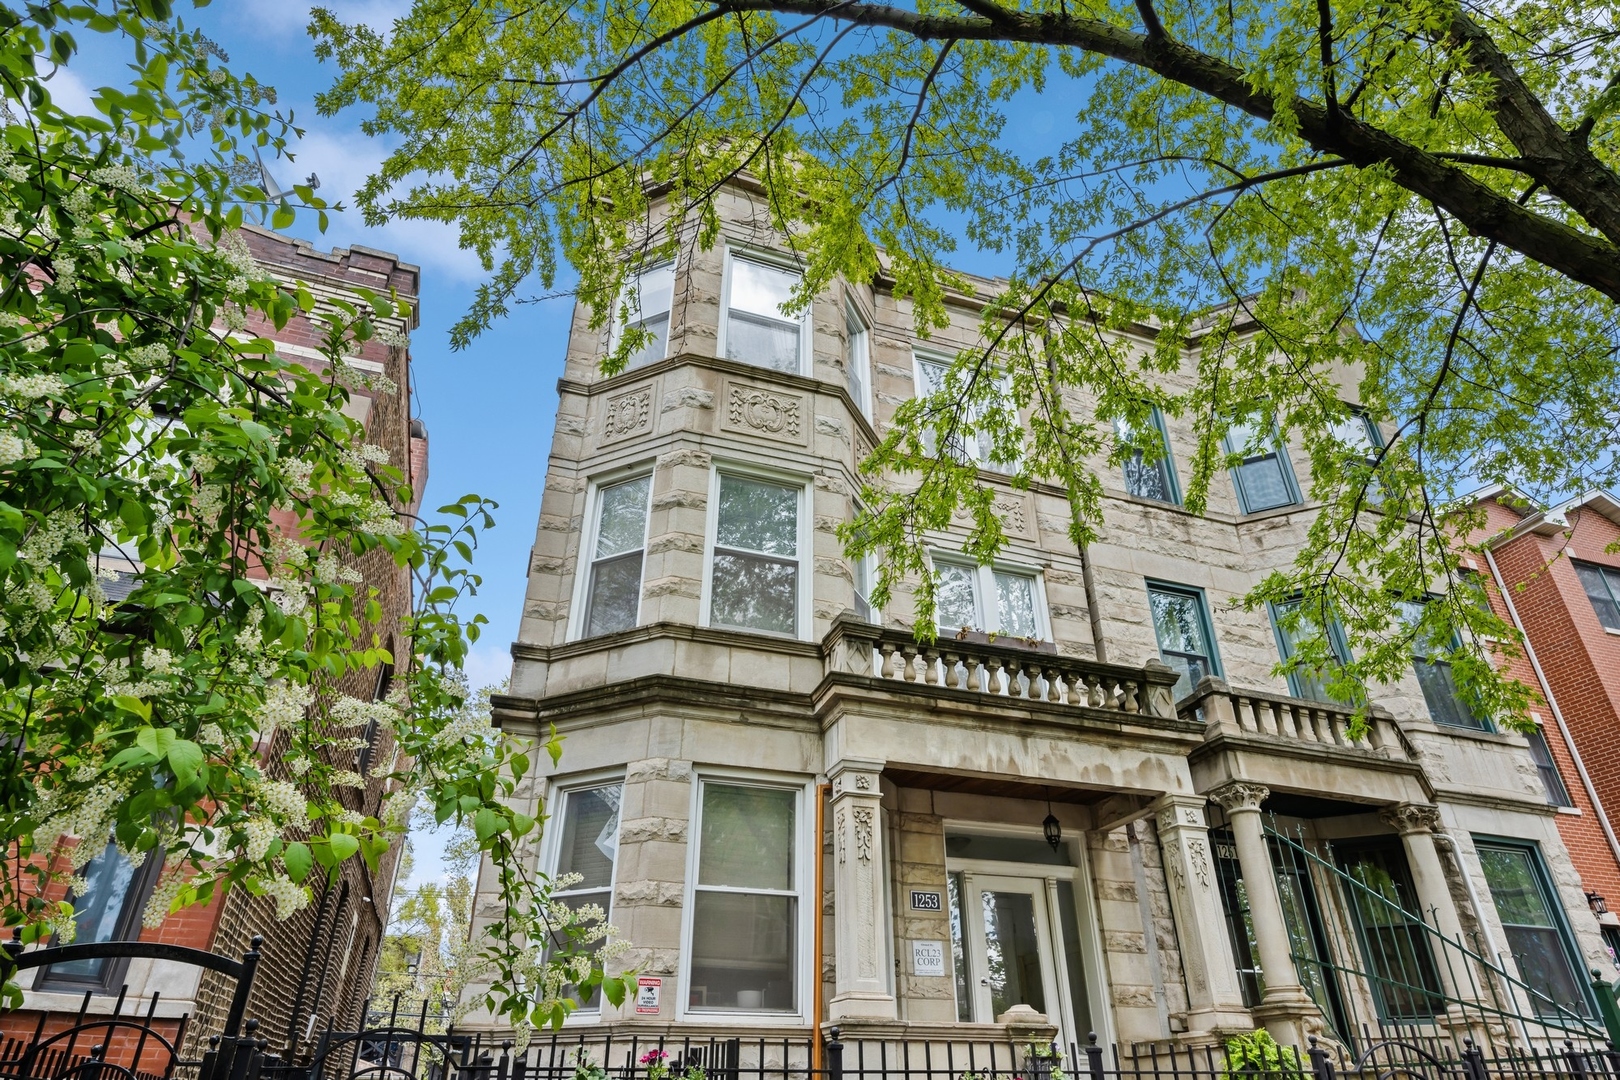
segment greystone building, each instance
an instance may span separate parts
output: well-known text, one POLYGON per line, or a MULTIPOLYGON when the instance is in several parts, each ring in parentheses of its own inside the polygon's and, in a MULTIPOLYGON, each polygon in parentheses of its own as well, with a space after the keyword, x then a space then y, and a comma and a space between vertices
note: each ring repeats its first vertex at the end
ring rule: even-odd
MULTIPOLYGON (((538 869, 580 875, 568 896, 602 905, 631 948, 613 964, 641 972, 642 993, 622 1006, 591 1001, 568 1022, 592 1032, 801 1036, 836 1025, 844 1037, 940 1046, 983 1037, 1113 1043, 1128 1049, 1207 1044, 1259 1027, 1294 1045, 1313 1035, 1343 1047, 1390 1030, 1500 1043, 1590 1031, 1599 1012, 1585 971, 1609 959, 1556 827, 1557 813, 1524 738, 1470 712, 1443 665, 1419 656, 1400 684, 1376 688, 1369 732, 1350 740, 1351 713, 1311 677, 1273 674, 1292 644, 1272 612, 1232 604, 1293 557, 1312 518, 1302 448, 1278 443, 1217 480, 1203 516, 1179 506, 1178 471, 1193 453, 1190 426, 1162 416, 1169 458, 1108 468, 1100 538, 1082 555, 1067 538, 1064 492, 1037 484, 1018 491, 975 446, 1010 541, 989 566, 961 554, 962 532, 933 536, 943 632, 932 645, 913 639, 912 593, 902 587, 882 611, 869 601, 874 566, 847 559, 834 530, 857 512, 857 467, 901 402, 927 389, 952 354, 976 343, 989 281, 951 301, 951 325, 919 341, 909 305, 882 280, 829 287, 802 318, 782 313, 799 271, 753 190, 740 181, 724 191, 720 242, 639 271, 640 323, 655 339, 611 379, 598 366, 617 339, 575 314, 508 694, 496 699, 496 723, 513 736, 559 730, 565 751, 522 790, 527 809, 550 813, 538 869)), ((1384 433, 1357 421, 1343 439, 1372 446, 1384 433)))

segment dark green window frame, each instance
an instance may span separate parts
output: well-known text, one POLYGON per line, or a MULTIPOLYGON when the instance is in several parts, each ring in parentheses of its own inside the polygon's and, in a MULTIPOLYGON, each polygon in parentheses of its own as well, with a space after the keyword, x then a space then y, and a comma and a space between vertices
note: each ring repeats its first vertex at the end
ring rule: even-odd
POLYGON ((1620 631, 1620 568, 1571 560, 1573 565, 1600 622, 1607 629, 1620 631))
MULTIPOLYGON (((1468 730, 1495 731, 1489 718, 1481 715, 1479 711, 1458 688, 1449 661, 1434 658, 1421 650, 1426 644, 1414 640, 1411 651, 1413 667, 1423 693, 1430 717, 1437 725, 1468 730)), ((1435 596, 1426 596, 1420 601, 1398 600, 1408 625, 1416 618, 1421 618, 1421 607, 1436 600, 1435 596)), ((1454 633, 1448 646, 1454 650, 1462 643, 1454 633)))
MULTIPOLYGON (((1355 703, 1334 698, 1326 688, 1327 678, 1297 670, 1287 671, 1286 676, 1291 695, 1300 699, 1347 706, 1355 703)), ((1268 605, 1274 635, 1280 657, 1285 662, 1293 657, 1295 648, 1289 632, 1282 625, 1283 616, 1302 602, 1298 597, 1279 603, 1273 602, 1268 605)), ((1340 665, 1348 665, 1351 654, 1342 628, 1336 619, 1330 619, 1325 630, 1330 649, 1340 665)))
MULTIPOLYGON (((1159 436, 1165 452, 1157 461, 1148 461, 1144 452, 1138 451, 1123 463, 1123 474, 1126 490, 1134 497, 1176 506, 1182 505, 1182 496, 1177 476, 1166 423, 1159 408, 1153 405, 1150 414, 1150 423, 1159 436), (1148 492, 1155 484, 1163 489, 1163 496, 1148 492)), ((1126 433, 1123 420, 1115 420, 1116 437, 1123 437, 1126 433)))
MULTIPOLYGON (((1270 449, 1250 450, 1246 440, 1239 442, 1229 430, 1223 441, 1227 453, 1241 455, 1241 461, 1230 470, 1242 514, 1249 514, 1300 505, 1303 500, 1289 458, 1286 445, 1281 439, 1274 424, 1267 422, 1266 427, 1269 434, 1270 449), (1275 469, 1281 497, 1265 498, 1258 482, 1271 467, 1275 469)), ((1257 424, 1236 426, 1257 429, 1257 424)))
POLYGON ((1177 690, 1178 696, 1186 696, 1203 676, 1191 679, 1190 672, 1195 659, 1208 668, 1204 674, 1221 678, 1223 672, 1207 600, 1203 589, 1147 578, 1146 585, 1149 596, 1149 614, 1154 627, 1161 658, 1181 672, 1188 685, 1184 688, 1178 683, 1177 690), (1153 610, 1153 594, 1158 594, 1191 600, 1194 604, 1207 651, 1203 654, 1168 649, 1159 633, 1158 620, 1153 610))
MULTIPOLYGON (((1496 910, 1521 978, 1532 987, 1552 989, 1547 963, 1552 958, 1544 954, 1535 963, 1527 964, 1520 959, 1524 954, 1525 931, 1553 932, 1568 970, 1550 973, 1567 975, 1566 989, 1574 996, 1558 1004, 1580 1016, 1598 1017, 1587 978, 1585 963, 1539 847, 1533 842, 1497 836, 1474 836, 1475 848, 1496 910), (1509 922, 1498 900, 1485 856, 1492 851, 1525 855, 1534 886, 1552 924, 1547 926, 1509 922)), ((1552 1015, 1564 1013, 1539 996, 1531 1004, 1538 1014, 1552 1015)))

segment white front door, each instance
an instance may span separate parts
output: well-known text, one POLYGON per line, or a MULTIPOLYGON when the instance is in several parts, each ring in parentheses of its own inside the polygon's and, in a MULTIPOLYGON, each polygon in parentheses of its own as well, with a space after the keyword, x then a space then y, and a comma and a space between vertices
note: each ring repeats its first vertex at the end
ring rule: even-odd
POLYGON ((1044 880, 1032 878, 963 873, 964 921, 971 953, 969 968, 973 1022, 990 1023, 1016 1004, 1027 1005, 1061 1027, 1065 1026, 1057 976, 1059 971, 1044 880))

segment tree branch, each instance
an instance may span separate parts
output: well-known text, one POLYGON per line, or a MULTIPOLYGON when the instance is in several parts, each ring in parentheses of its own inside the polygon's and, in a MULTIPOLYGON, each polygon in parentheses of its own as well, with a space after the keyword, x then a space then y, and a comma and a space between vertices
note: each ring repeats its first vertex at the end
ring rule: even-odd
MULTIPOLYGON (((1474 232, 1490 238, 1614 300, 1620 301, 1620 255, 1616 243, 1535 214, 1434 154, 1376 126, 1342 113, 1337 125, 1330 123, 1325 105, 1296 96, 1283 102, 1255 86, 1241 68, 1175 40, 1154 38, 1100 20, 1058 13, 995 9, 995 18, 927 15, 886 4, 840 0, 722 0, 723 8, 808 14, 892 29, 921 39, 1007 41, 1076 48, 1137 66, 1269 122, 1284 109, 1293 115, 1299 137, 1320 152, 1334 154, 1361 168, 1388 164, 1398 185, 1443 209, 1474 232)), ((1620 187, 1612 197, 1616 236, 1620 236, 1620 187)))

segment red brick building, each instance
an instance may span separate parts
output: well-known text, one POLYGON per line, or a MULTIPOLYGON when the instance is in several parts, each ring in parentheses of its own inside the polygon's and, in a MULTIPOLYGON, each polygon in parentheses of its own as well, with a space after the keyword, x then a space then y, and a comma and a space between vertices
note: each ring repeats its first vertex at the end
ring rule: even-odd
POLYGON ((1465 557, 1465 566, 1476 572, 1496 613, 1524 633, 1525 647, 1504 662, 1510 675, 1533 691, 1532 715, 1542 727, 1542 739, 1531 738, 1533 756, 1548 785, 1549 801, 1560 805, 1559 830, 1620 969, 1620 916, 1606 910, 1611 904, 1620 910, 1620 842, 1608 812, 1620 807, 1620 551, 1620 501, 1603 492, 1590 492, 1554 508, 1539 509, 1510 489, 1495 486, 1470 496, 1469 503, 1484 510, 1484 556, 1465 557))
MULTIPOLYGON (((84 897, 75 897, 80 941, 135 940, 163 942, 239 957, 255 935, 265 939, 246 1015, 260 1021, 259 1033, 277 1051, 292 1051, 329 1021, 340 1027, 353 1022, 371 985, 398 863, 397 850, 384 857, 375 876, 357 860, 349 860, 339 883, 328 890, 316 880, 314 902, 285 922, 276 920, 274 901, 234 889, 225 898, 174 913, 155 929, 142 927, 143 911, 154 886, 159 859, 135 868, 112 845, 83 872, 91 887, 84 897)), ((395 294, 411 306, 410 318, 377 320, 382 331, 347 360, 355 373, 348 412, 366 426, 367 441, 387 449, 390 461, 405 470, 415 494, 409 512, 417 510, 427 481, 427 433, 411 413, 410 360, 406 337, 416 323, 420 269, 389 253, 358 247, 321 252, 307 242, 246 226, 240 236, 265 271, 290 285, 302 282, 321 302, 343 297, 358 303, 357 288, 395 294)), ((207 1034, 219 1032, 234 986, 227 977, 165 960, 88 961, 23 972, 24 1007, 0 1016, 0 1039, 31 1036, 44 1015, 45 1032, 67 1028, 81 1009, 98 1014, 112 1013, 122 991, 145 1012, 156 992, 156 1029, 171 1039, 189 1015, 185 1053, 194 1057, 207 1034)), ((411 608, 411 577, 381 551, 349 561, 379 593, 385 616, 376 631, 397 651, 399 625, 411 608)), ((299 315, 280 330, 260 321, 247 330, 272 339, 283 358, 321 368, 322 324, 299 315)), ((388 668, 347 676, 339 689, 363 699, 386 694, 392 672, 388 668)), ((372 745, 342 767, 391 762, 395 748, 387 731, 367 730, 372 745)), ((340 794, 349 809, 376 815, 385 790, 375 779, 365 790, 347 789, 340 794)), ((282 776, 287 733, 270 731, 261 744, 268 773, 282 776)))

